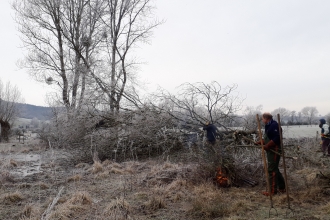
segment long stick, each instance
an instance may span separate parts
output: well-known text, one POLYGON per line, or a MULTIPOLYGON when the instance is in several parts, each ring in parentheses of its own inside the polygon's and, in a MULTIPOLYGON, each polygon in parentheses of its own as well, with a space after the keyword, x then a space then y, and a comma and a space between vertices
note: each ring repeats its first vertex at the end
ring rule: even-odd
POLYGON ((287 197, 288 209, 291 209, 290 204, 289 194, 288 185, 286 169, 286 166, 284 153, 283 140, 281 126, 280 118, 280 114, 277 114, 279 130, 280 136, 280 140, 282 155, 283 161, 284 175, 285 181, 285 185, 287 197))
POLYGON ((257 114, 256 116, 258 127, 259 136, 262 148, 262 156, 264 165, 265 173, 266 178, 267 188, 269 195, 271 207, 272 209, 273 207, 272 195, 271 193, 269 181, 269 177, 267 165, 265 155, 264 144, 263 142, 261 128, 259 119, 259 115, 257 114))

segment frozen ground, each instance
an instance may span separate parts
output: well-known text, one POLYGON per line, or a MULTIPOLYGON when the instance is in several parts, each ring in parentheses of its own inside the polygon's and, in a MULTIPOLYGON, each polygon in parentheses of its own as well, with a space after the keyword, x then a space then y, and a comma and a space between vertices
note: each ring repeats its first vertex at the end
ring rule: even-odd
POLYGON ((309 126, 305 125, 301 125, 301 126, 296 125, 294 126, 282 126, 283 130, 283 134, 284 138, 295 138, 310 137, 314 137, 318 136, 319 138, 320 132, 320 128, 316 125, 309 126), (318 131, 318 135, 317 134, 318 131))

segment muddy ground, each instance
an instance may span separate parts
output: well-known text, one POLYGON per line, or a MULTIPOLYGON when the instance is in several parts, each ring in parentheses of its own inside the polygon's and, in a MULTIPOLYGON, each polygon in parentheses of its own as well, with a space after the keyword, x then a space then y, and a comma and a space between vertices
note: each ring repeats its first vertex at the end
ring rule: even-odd
POLYGON ((180 161, 177 155, 153 158, 142 161, 128 161, 119 163, 109 160, 90 163, 73 163, 74 153, 63 149, 51 149, 48 144, 43 143, 32 137, 23 144, 14 139, 7 143, 0 143, 1 172, 0 179, 0 219, 168 219, 261 219, 330 219, 330 179, 327 179, 330 165, 330 158, 323 158, 321 152, 317 152, 319 145, 310 143, 300 147, 300 151, 309 152, 300 156, 297 160, 288 160, 287 164, 290 195, 290 210, 288 206, 286 193, 273 196, 273 209, 270 208, 270 199, 260 194, 266 189, 262 178, 256 178, 259 184, 254 187, 245 186, 237 187, 220 188, 211 181, 198 179, 200 170, 198 163, 187 160, 180 161), (312 157, 310 161, 305 155, 312 157))

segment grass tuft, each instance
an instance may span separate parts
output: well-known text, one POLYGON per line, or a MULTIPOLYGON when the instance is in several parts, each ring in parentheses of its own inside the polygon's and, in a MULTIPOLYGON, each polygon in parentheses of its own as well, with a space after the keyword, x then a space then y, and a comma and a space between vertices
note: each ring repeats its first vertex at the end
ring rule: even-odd
POLYGON ((23 211, 21 212, 19 220, 26 220, 39 219, 40 214, 40 210, 35 205, 31 204, 27 204, 26 206, 25 204, 23 211))
POLYGON ((57 206, 55 210, 50 215, 50 219, 71 219, 75 217, 73 216, 79 216, 79 214, 89 208, 92 203, 92 199, 88 192, 83 191, 85 192, 77 192, 72 195, 70 199, 67 200, 63 203, 57 206))
POLYGON ((77 182, 81 180, 82 178, 83 177, 79 174, 75 174, 77 175, 72 176, 67 179, 67 182, 77 182))
POLYGON ((24 198, 24 196, 19 192, 17 191, 13 193, 8 193, 3 195, 2 198, 3 203, 6 204, 11 204, 19 202, 23 200, 24 198))
POLYGON ((97 161, 95 162, 94 162, 92 170, 92 173, 95 174, 103 171, 103 167, 101 163, 97 161))
POLYGON ((112 201, 105 209, 103 215, 105 217, 108 219, 117 219, 119 220, 124 219, 122 220, 127 219, 129 218, 128 213, 129 213, 131 208, 127 201, 123 198, 116 198, 118 199, 112 201))
POLYGON ((48 189, 51 187, 49 185, 43 182, 40 182, 36 185, 41 186, 39 187, 43 190, 48 189))
POLYGON ((166 206, 166 204, 164 198, 161 196, 156 195, 152 195, 147 202, 144 203, 144 208, 148 210, 155 211, 159 209, 165 208, 166 206))
POLYGON ((191 203, 193 208, 189 212, 194 216, 201 218, 217 218, 222 217, 230 213, 231 210, 228 207, 228 201, 226 201, 226 197, 223 194, 221 190, 216 189, 213 185, 209 184, 203 184, 195 187, 193 192, 194 194, 191 199, 191 203))

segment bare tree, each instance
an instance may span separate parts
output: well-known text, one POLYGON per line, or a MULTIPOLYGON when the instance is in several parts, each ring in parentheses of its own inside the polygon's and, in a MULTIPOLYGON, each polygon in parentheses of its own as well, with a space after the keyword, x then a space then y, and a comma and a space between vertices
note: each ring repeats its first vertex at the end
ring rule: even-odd
POLYGON ((138 98, 136 91, 134 88, 134 68, 137 63, 134 61, 133 57, 129 55, 139 42, 148 42, 154 28, 162 23, 157 21, 149 21, 154 7, 151 4, 152 0, 106 0, 106 7, 102 16, 104 31, 103 35, 104 39, 104 49, 100 55, 107 59, 102 59, 102 65, 95 71, 90 72, 99 87, 107 98, 111 114, 119 111, 122 100, 125 99, 132 104, 136 106, 140 104, 138 98))
POLYGON ((324 116, 327 123, 330 125, 330 112, 324 116))
POLYGON ((258 126, 256 119, 256 114, 257 114, 261 115, 262 113, 263 106, 261 105, 259 105, 255 107, 251 106, 246 107, 246 108, 243 114, 243 122, 242 127, 247 130, 257 130, 258 126))
POLYGON ((9 139, 9 133, 12 124, 18 115, 19 114, 19 110, 16 103, 18 102, 22 102, 21 94, 17 87, 11 85, 8 81, 5 86, 0 79, 0 114, 1 136, 1 140, 8 141, 9 139))
POLYGON ((302 114, 306 117, 307 121, 307 122, 311 126, 314 121, 318 113, 318 109, 317 111, 316 107, 312 107, 308 106, 309 107, 304 107, 301 111, 302 114))
POLYGON ((271 112, 271 113, 274 117, 278 117, 275 115, 280 114, 281 118, 281 124, 284 124, 284 121, 282 121, 290 115, 290 111, 289 110, 285 108, 280 107, 276 109, 271 112))
POLYGON ((296 123, 294 122, 297 121, 296 116, 297 118, 296 111, 291 111, 290 114, 290 118, 288 123, 292 125, 296 123))
POLYGON ((25 1, 15 0, 13 6, 16 13, 16 20, 19 26, 19 30, 22 34, 22 40, 27 52, 24 62, 21 62, 21 66, 29 69, 31 74, 38 80, 53 84, 58 87, 61 92, 61 96, 62 104, 66 107, 68 112, 82 104, 84 97, 86 76, 88 69, 84 63, 85 62, 90 62, 90 57, 93 50, 99 41, 94 32, 97 28, 97 23, 99 19, 101 0, 64 0, 60 1, 48 0, 27 0, 25 1), (82 62, 81 54, 84 54, 84 61, 82 62))
POLYGON ((13 5, 24 45, 27 49, 28 53, 22 66, 28 68, 33 75, 39 80, 46 80, 47 83, 52 84, 60 89, 62 104, 66 107, 67 111, 80 109, 83 103, 90 103, 91 98, 99 102, 93 102, 92 106, 108 104, 110 112, 118 112, 123 99, 127 102, 136 106, 140 104, 136 89, 134 74, 137 63, 131 53, 138 43, 147 42, 152 34, 153 29, 162 23, 155 20, 150 22, 154 8, 150 0, 63 0, 59 1, 51 0, 29 0, 23 1, 15 0, 13 5))
POLYGON ((32 124, 33 128, 38 128, 40 123, 38 118, 34 117, 31 121, 31 126, 32 124))
POLYGON ((161 105, 158 107, 163 109, 180 122, 184 122, 185 125, 194 127, 203 125, 207 120, 219 126, 223 126, 224 121, 231 118, 241 107, 242 99, 235 92, 237 85, 222 87, 218 82, 214 81, 208 84, 201 82, 192 84, 190 83, 185 83, 180 86, 178 95, 173 95, 164 92, 158 96, 159 100, 159 103, 163 103, 166 99, 167 106, 161 105))

